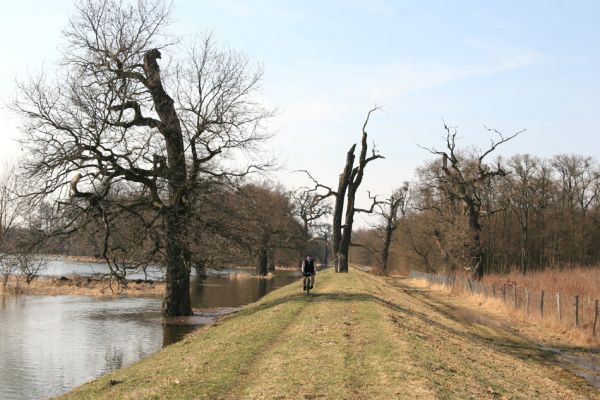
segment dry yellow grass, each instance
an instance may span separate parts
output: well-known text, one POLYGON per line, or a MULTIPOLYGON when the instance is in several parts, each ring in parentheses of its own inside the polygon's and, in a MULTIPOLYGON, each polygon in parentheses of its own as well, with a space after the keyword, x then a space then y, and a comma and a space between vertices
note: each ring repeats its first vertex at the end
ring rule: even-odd
POLYGON ((600 270, 585 268, 575 268, 571 270, 559 270, 531 273, 525 276, 518 273, 503 275, 488 275, 484 280, 486 295, 482 293, 478 284, 473 284, 474 290, 472 294, 467 288, 459 284, 453 287, 435 284, 431 285, 426 280, 413 279, 413 283, 421 287, 428 287, 452 295, 457 301, 475 306, 478 310, 509 318, 515 321, 525 322, 529 325, 520 325, 521 329, 527 330, 529 335, 540 341, 593 348, 600 347, 600 315, 597 322, 596 336, 592 336, 595 310, 595 299, 600 297, 598 291, 600 287, 600 270), (575 294, 579 294, 579 326, 576 326, 575 309, 575 294), (540 308, 542 290, 544 290, 544 311, 543 317, 540 308), (560 293, 560 301, 557 300, 557 293, 560 293), (515 305, 515 288, 516 290, 516 308, 515 305), (559 302, 560 304, 560 320, 559 317, 559 302))
POLYGON ((493 283, 498 286, 507 281, 516 282, 519 287, 525 287, 537 291, 544 290, 548 293, 553 293, 560 292, 566 296, 574 297, 577 293, 582 298, 600 299, 600 267, 589 268, 581 267, 574 268, 554 269, 548 269, 544 271, 540 271, 530 272, 526 275, 515 271, 507 274, 489 274, 484 277, 484 282, 491 285, 493 283))
POLYGON ((260 275, 253 273, 245 271, 241 272, 233 272, 228 275, 228 278, 233 279, 241 280, 254 279, 271 279, 275 276, 274 275, 271 271, 265 276, 260 275))
POLYGON ((46 254, 38 254, 46 259, 53 260, 62 260, 75 262, 90 263, 96 263, 103 264, 107 262, 102 258, 97 258, 92 256, 72 255, 68 255, 46 254))
POLYGON ((23 277, 18 283, 13 276, 9 281, 7 287, 0 287, 0 295, 66 295, 81 296, 104 297, 161 297, 164 293, 165 286, 163 282, 143 283, 130 282, 127 288, 119 288, 117 284, 113 282, 112 284, 106 279, 101 280, 82 277, 76 276, 69 276, 68 280, 57 278, 52 278, 40 277, 33 280, 30 284, 25 284, 23 277))

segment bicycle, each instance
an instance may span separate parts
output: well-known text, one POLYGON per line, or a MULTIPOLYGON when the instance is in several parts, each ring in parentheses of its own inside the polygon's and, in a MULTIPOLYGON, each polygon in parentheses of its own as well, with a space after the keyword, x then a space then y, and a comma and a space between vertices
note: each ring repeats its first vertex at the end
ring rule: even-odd
POLYGON ((306 293, 306 295, 308 295, 313 287, 314 278, 314 274, 305 274, 304 277, 304 284, 303 286, 306 293))

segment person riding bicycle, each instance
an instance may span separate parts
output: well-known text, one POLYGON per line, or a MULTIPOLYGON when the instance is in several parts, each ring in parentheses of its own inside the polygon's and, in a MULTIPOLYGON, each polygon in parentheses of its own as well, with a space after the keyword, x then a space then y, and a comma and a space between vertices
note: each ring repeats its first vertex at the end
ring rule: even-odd
POLYGON ((302 263, 302 268, 301 266, 303 277, 304 277, 303 282, 303 290, 306 290, 307 284, 311 290, 314 285, 316 273, 315 266, 315 260, 313 256, 309 254, 305 258, 302 263))

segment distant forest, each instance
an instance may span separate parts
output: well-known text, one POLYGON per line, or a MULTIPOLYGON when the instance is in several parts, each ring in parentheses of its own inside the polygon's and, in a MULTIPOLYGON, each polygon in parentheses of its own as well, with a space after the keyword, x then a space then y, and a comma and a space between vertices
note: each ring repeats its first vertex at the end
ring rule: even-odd
MULTIPOLYGON (((503 272, 516 269, 525 273, 550 267, 590 266, 600 264, 600 167, 594 158, 577 155, 562 155, 546 158, 525 154, 497 160, 496 165, 505 173, 476 182, 468 189, 480 207, 481 241, 484 251, 484 269, 488 272, 503 272)), ((471 239, 465 204, 450 194, 447 186, 452 184, 442 170, 442 161, 435 159, 418 168, 415 181, 409 184, 405 197, 405 203, 398 212, 398 221, 390 248, 390 269, 402 271, 417 269, 430 272, 447 273, 463 272, 471 265, 469 244, 471 239)), ((380 265, 385 224, 378 225, 356 232, 354 240, 359 246, 353 247, 351 257, 354 262, 369 265, 380 265)), ((465 174, 474 174, 477 157, 472 154, 463 154, 460 159, 465 174)))
MULTIPOLYGON (((201 199, 197 198, 192 207, 190 229, 188 237, 194 268, 201 273, 207 268, 220 268, 234 266, 261 267, 263 263, 267 270, 274 270, 276 266, 297 266, 305 253, 312 253, 323 263, 331 252, 326 249, 327 227, 322 221, 313 221, 307 207, 310 200, 304 193, 287 191, 283 187, 270 183, 244 183, 238 187, 216 186, 203 192, 201 199)), ((160 263, 162 255, 157 243, 161 230, 159 225, 150 229, 133 216, 126 217, 116 209, 108 221, 111 243, 107 246, 122 266, 130 265, 132 269, 138 267, 137 262, 160 263)), ((85 256, 102 260, 106 229, 101 218, 77 221, 72 231, 60 230, 56 236, 45 237, 36 250, 47 254, 85 256)), ((30 228, 18 224, 11 228, 12 235, 5 237, 5 246, 17 245, 20 237, 30 237, 25 232, 40 229, 42 225, 47 225, 46 230, 51 232, 51 219, 69 218, 59 210, 53 210, 49 204, 43 204, 37 208, 41 221, 30 228)), ((123 189, 114 191, 112 196, 119 196, 124 203, 128 197, 133 201, 135 194, 123 189)))
MULTIPOLYGON (((516 269, 525 273, 550 267, 590 266, 600 264, 600 166, 594 158, 575 155, 559 155, 546 159, 524 154, 496 161, 507 174, 481 182, 471 190, 481 201, 481 239, 484 250, 484 271, 489 272, 503 272, 516 269)), ((233 265, 259 267, 263 263, 269 271, 276 266, 296 266, 304 254, 313 253, 322 262, 331 261, 330 234, 330 206, 326 202, 316 203, 313 193, 301 190, 293 191, 269 182, 243 184, 236 188, 221 186, 205 191, 193 209, 189 240, 195 268, 201 271, 208 267, 217 268, 233 265)), ((406 272, 412 269, 442 273, 466 273, 470 265, 469 230, 464 205, 446 193, 447 179, 441 171, 441 162, 435 159, 424 163, 417 171, 415 180, 400 187, 395 193, 402 193, 402 202, 395 211, 397 220, 389 250, 389 271, 406 272)), ((86 256, 101 258, 105 230, 101 219, 90 219, 69 234, 46 238, 36 249, 42 253, 86 256)), ((373 225, 355 230, 350 257, 350 262, 381 267, 387 224, 384 217, 387 204, 381 200, 370 219, 373 225)), ((146 262, 153 249, 152 230, 146 229, 135 220, 116 213, 111 226, 110 248, 116 254, 120 252, 131 261, 140 253, 146 262)), ((60 211, 42 203, 19 223, 11 222, 9 216, 10 206, 4 202, 4 222, 9 226, 3 231, 5 249, 16 246, 19 241, 38 236, 37 232, 49 229, 60 211)), ((135 196, 125 190, 115 190, 113 196, 135 196)), ((151 262, 161 262, 160 252, 156 252, 151 262)), ((474 161, 465 154, 463 162, 466 166, 474 161)))

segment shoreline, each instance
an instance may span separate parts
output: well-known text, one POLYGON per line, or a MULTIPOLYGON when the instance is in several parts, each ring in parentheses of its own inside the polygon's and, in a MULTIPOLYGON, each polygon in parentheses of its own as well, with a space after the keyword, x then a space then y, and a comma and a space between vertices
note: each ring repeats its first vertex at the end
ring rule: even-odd
POLYGON ((66 255, 56 254, 38 254, 51 260, 62 260, 70 262, 91 263, 98 264, 102 264, 106 262, 103 258, 97 258, 93 256, 66 255))
POLYGON ((133 280, 128 283, 127 288, 119 288, 116 282, 112 282, 107 278, 101 279, 81 276, 79 275, 68 275, 70 276, 52 277, 37 277, 28 285, 22 278, 19 282, 13 277, 10 278, 6 287, 0 287, 0 296, 15 296, 26 295, 41 296, 45 295, 56 296, 66 295, 71 296, 84 296, 109 298, 126 297, 150 297, 154 298, 163 296, 165 287, 164 282, 158 282, 138 280, 133 280))

